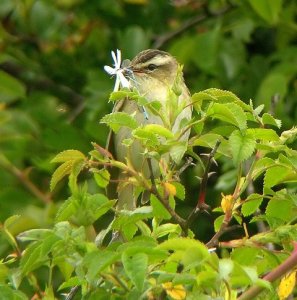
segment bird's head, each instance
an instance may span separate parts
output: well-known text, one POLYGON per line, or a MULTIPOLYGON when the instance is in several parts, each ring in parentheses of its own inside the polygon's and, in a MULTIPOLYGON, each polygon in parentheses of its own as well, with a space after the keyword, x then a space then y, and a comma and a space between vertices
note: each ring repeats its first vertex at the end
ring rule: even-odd
POLYGON ((168 53, 163 51, 153 49, 149 49, 139 53, 131 62, 129 68, 133 73, 139 83, 143 82, 143 80, 147 80, 152 79, 162 82, 162 83, 173 84, 177 74, 178 64, 175 58, 168 53))

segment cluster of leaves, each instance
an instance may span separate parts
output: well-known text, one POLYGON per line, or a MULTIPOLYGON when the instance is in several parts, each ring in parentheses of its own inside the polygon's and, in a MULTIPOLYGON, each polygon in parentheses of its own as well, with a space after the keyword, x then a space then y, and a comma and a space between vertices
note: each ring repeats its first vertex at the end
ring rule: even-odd
MULTIPOLYGON (((116 161, 110 153, 96 144, 88 156, 77 150, 67 150, 58 154, 51 162, 61 164, 53 174, 51 185, 52 190, 62 178, 68 175, 71 195, 59 209, 52 229, 32 229, 22 233, 15 239, 8 228, 18 217, 10 217, 4 225, 6 236, 15 250, 15 255, 2 263, 2 275, 10 277, 11 284, 17 289, 21 289, 22 283, 28 281, 39 294, 46 299, 54 299, 58 291, 81 289, 80 295, 85 299, 114 299, 118 298, 133 299, 157 299, 167 296, 171 299, 206 299, 217 297, 235 299, 241 291, 241 299, 247 299, 245 293, 251 285, 264 290, 266 297, 274 296, 276 285, 260 277, 282 264, 286 266, 286 271, 293 271, 297 261, 287 262, 294 254, 289 254, 297 234, 294 218, 297 202, 296 194, 280 185, 297 181, 297 152, 289 146, 297 137, 297 130, 293 128, 278 135, 275 129, 280 128, 280 121, 267 113, 262 113, 263 106, 254 108, 252 102, 247 105, 231 92, 217 89, 209 89, 192 95, 195 116, 187 125, 195 131, 188 143, 180 141, 185 125, 175 135, 165 127, 158 125, 139 126, 133 117, 123 112, 107 115, 100 120, 116 131, 123 126, 132 129, 131 141, 125 141, 127 148, 135 139, 143 144, 147 157, 158 160, 161 165, 162 177, 154 180, 147 179, 143 174, 135 171, 129 162, 116 161), (176 165, 162 161, 162 154, 169 153, 173 161, 185 155, 186 151, 193 156, 204 171, 200 191, 204 191, 209 176, 207 167, 214 159, 219 163, 225 159, 231 160, 237 174, 232 193, 223 197, 219 206, 212 211, 221 213, 214 223, 215 234, 206 245, 195 239, 191 227, 207 205, 205 195, 200 197, 196 207, 184 218, 175 211, 176 203, 186 199, 185 188, 178 180, 176 165), (115 167, 133 177, 133 183, 141 191, 146 190, 151 193, 150 204, 141 205, 132 211, 120 210, 115 206, 115 200, 111 200, 101 193, 90 193, 86 183, 78 183, 78 176, 84 169, 92 173, 99 187, 106 187, 111 177, 107 167, 115 167), (220 236, 234 227, 233 220, 240 227, 257 221, 266 223, 267 231, 249 236, 244 234, 240 239, 229 239, 219 243, 220 236), (95 234, 93 223, 111 210, 115 212, 113 220, 105 227, 95 234), (36 274, 43 265, 48 271, 48 284, 42 293, 38 288, 38 278, 36 274), (263 176, 263 188, 261 193, 248 193, 247 190, 259 176, 263 176), (193 151, 198 145, 210 153, 205 161, 193 151), (235 248, 231 253, 225 252, 222 258, 208 249, 215 246, 218 251, 224 248, 235 248), (19 248, 19 242, 29 242, 23 254, 19 248), (267 201, 264 211, 257 213, 263 201, 267 201), (55 273, 60 273, 63 279, 55 283, 55 273), (268 244, 273 244, 284 251, 269 249, 268 244), (112 233, 122 237, 109 240, 112 233), (247 160, 250 166, 243 171, 243 165, 247 160), (247 222, 243 217, 254 216, 247 222), (16 268, 9 270, 10 264, 16 268)), ((135 91, 122 90, 111 94, 111 99, 115 101, 125 96, 143 105, 152 113, 159 114, 161 110, 153 109, 162 105, 156 101, 149 103, 135 91)), ((5 285, 4 292, 24 300, 25 296, 5 285)), ((174 101, 175 97, 172 91, 167 101, 174 101)), ((277 280, 286 274, 282 271, 278 273, 277 280)), ((281 288, 281 293, 288 294, 288 288, 281 288)))
MULTIPOLYGON (((77 267, 88 268, 83 259, 92 250, 100 251, 92 244, 97 232, 101 232, 96 243, 100 246, 113 230, 126 230, 125 235, 132 242, 134 235, 152 236, 156 246, 169 237, 178 237, 190 229, 202 240, 216 244, 221 234, 237 223, 247 222, 250 239, 233 239, 243 236, 241 231, 231 234, 221 246, 234 248, 230 260, 224 250, 219 256, 227 258, 231 272, 215 281, 208 269, 203 273, 208 261, 209 254, 201 265, 192 269, 188 264, 185 272, 180 271, 174 275, 202 274, 195 283, 159 278, 159 274, 145 277, 143 291, 153 287, 153 294, 174 296, 202 292, 211 295, 223 293, 226 281, 235 286, 237 265, 244 268, 257 265, 257 273, 262 274, 274 268, 286 255, 261 247, 269 242, 288 248, 295 237, 294 217, 296 200, 294 180, 296 165, 293 124, 296 119, 296 0, 237 0, 183 1, 115 0, 103 1, 69 0, 50 1, 44 0, 0 0, 0 218, 1 222, 0 255, 3 259, 0 269, 1 299, 25 298, 29 296, 53 298, 53 290, 70 279, 68 286, 81 285, 87 298, 94 292, 94 299, 116 287, 116 295, 126 288, 117 279, 117 268, 112 272, 98 271, 104 278, 105 292, 84 280, 84 272, 77 267), (178 181, 178 169, 158 183, 159 196, 153 193, 149 209, 135 213, 135 219, 129 213, 107 227, 114 202, 105 197, 104 189, 110 179, 108 170, 97 167, 108 161, 101 148, 94 144, 94 151, 86 157, 91 139, 104 146, 107 134, 105 126, 98 127, 98 119, 112 109, 106 100, 113 84, 99 67, 108 64, 110 49, 121 48, 124 57, 131 58, 139 51, 151 47, 157 47, 169 51, 183 64, 187 84, 193 92, 215 87, 235 92, 242 99, 254 99, 253 103, 245 104, 227 92, 223 98, 217 90, 208 90, 192 96, 198 121, 190 125, 195 133, 187 146, 166 130, 159 127, 136 128, 127 116, 117 116, 113 124, 111 116, 104 117, 107 124, 129 125, 133 132, 133 137, 141 140, 152 156, 155 149, 163 153, 169 150, 172 160, 179 161, 186 151, 195 158, 196 167, 187 169, 183 176, 186 180, 185 189, 178 181), (209 219, 193 210, 199 196, 199 207, 204 208, 203 200, 216 209, 209 219), (55 161, 61 164, 51 182, 52 192, 47 192, 54 167, 50 162, 55 154, 66 149, 76 149, 60 153, 55 161), (201 188, 205 173, 217 172, 206 188, 201 188), (41 230, 39 234, 27 232, 28 238, 15 239, 19 233, 32 228, 41 230), (71 198, 65 185, 58 181, 70 174, 71 198), (262 222, 269 225, 264 235, 255 225, 262 222), (170 205, 164 208, 160 201, 160 195, 168 197, 170 205), (83 187, 77 187, 77 176, 82 170, 83 187), (27 259, 21 258, 29 240, 27 259), (213 153, 220 167, 211 165, 213 153), (176 204, 175 220, 169 210, 176 204), (69 243, 58 242, 64 234, 69 243), (209 153, 210 157, 200 156, 201 151, 209 153), (262 102, 269 113, 262 113, 262 102), (64 244, 70 249, 61 254, 64 244), (166 144, 159 144, 160 135, 166 144), (281 118, 283 131, 279 131, 280 123, 281 118), (52 256, 61 257, 60 263, 52 256), (196 177, 202 178, 200 186, 196 177), (156 216, 157 220, 146 222, 156 216), (127 219, 136 221, 127 224, 127 219), (8 217, 17 213, 19 217, 8 217), (85 170, 92 171, 92 177, 85 170)), ((133 269, 133 274, 125 267, 120 276, 129 289, 140 290, 131 277, 139 272, 133 269)), ((174 258, 167 251, 164 260, 159 260, 167 273, 174 258)), ((139 190, 152 188, 151 182, 138 177, 139 190)), ((247 285, 257 280, 248 271, 247 285)), ((150 272, 153 258, 149 257, 146 270, 150 272)), ((216 277, 220 269, 216 263, 212 263, 216 277)), ((145 246, 142 253, 146 253, 155 246, 145 246)), ((177 248, 177 256, 182 256, 185 252, 177 248)), ((206 247, 194 244, 203 252, 206 247)), ((295 276, 293 271, 287 278, 291 279, 295 276)), ((115 247, 107 250, 116 253, 115 247)), ((125 251, 119 247, 120 256, 125 251)))

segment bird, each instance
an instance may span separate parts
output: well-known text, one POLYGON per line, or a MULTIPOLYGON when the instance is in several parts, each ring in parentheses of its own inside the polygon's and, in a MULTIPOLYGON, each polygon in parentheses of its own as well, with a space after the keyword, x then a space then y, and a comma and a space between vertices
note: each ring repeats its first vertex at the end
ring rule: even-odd
MULTIPOLYGON (((133 58, 126 68, 126 74, 129 79, 131 87, 136 89, 140 95, 145 97, 148 102, 158 100, 164 109, 168 102, 169 94, 176 84, 178 75, 180 75, 179 88, 177 99, 177 104, 183 105, 181 111, 171 123, 171 128, 169 128, 174 134, 182 130, 179 126, 184 126, 185 122, 190 121, 192 116, 192 108, 190 94, 184 80, 180 66, 176 58, 167 52, 156 49, 149 49, 142 51, 133 58)), ((123 144, 124 140, 131 138, 131 129, 127 127, 121 127, 118 132, 113 135, 113 140, 116 159, 126 163, 128 157, 130 165, 138 172, 142 172, 146 178, 155 177, 160 176, 159 166, 156 160, 152 161, 149 169, 148 160, 144 155, 144 150, 139 141, 135 140, 129 147, 123 144)), ((136 102, 126 98, 116 103, 113 111, 122 112, 133 115, 139 126, 143 126, 151 124, 165 125, 160 117, 153 113, 148 109, 142 107, 136 102)), ((122 172, 119 176, 119 182, 117 190, 118 194, 118 202, 117 209, 135 210, 137 204, 137 200, 134 194, 135 190, 133 183, 129 182, 129 175, 122 172)), ((182 135, 181 139, 185 141, 189 139, 190 132, 188 131, 182 135)), ((149 198, 149 193, 144 192, 143 198, 149 198)), ((163 155, 162 159, 169 160, 169 155, 163 155)), ((169 108, 163 110, 170 114, 169 108)))

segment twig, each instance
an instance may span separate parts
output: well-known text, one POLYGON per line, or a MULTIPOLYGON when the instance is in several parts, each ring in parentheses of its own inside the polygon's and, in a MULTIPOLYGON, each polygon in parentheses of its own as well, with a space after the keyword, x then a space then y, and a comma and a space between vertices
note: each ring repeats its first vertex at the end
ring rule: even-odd
POLYGON ((35 197, 39 199, 44 203, 46 204, 51 202, 51 198, 50 195, 46 194, 43 193, 28 177, 25 173, 25 172, 19 169, 9 161, 6 159, 1 159, 0 164, 1 168, 2 167, 13 175, 21 182, 23 186, 29 190, 35 197))
POLYGON ((84 97, 69 87, 65 85, 59 84, 44 75, 38 74, 39 75, 31 78, 25 75, 28 71, 15 64, 6 62, 1 64, 0 63, 0 68, 11 75, 24 82, 29 90, 33 88, 39 90, 37 89, 43 90, 47 90, 59 97, 63 98, 65 102, 71 106, 76 105, 73 111, 69 114, 68 121, 69 123, 73 122, 76 117, 81 113, 85 106, 84 101, 84 97))
MULTIPOLYGON (((294 249, 290 256, 281 264, 265 276, 264 275, 263 279, 269 282, 273 282, 278 279, 285 275, 288 272, 296 267, 297 263, 297 244, 295 241, 294 243, 294 249)), ((257 286, 253 286, 241 295, 238 299, 239 300, 244 300, 255 299, 256 296, 261 293, 264 288, 264 287, 257 286)))
POLYGON ((205 13, 206 14, 196 16, 184 22, 177 30, 169 32, 159 36, 155 37, 155 40, 153 44, 153 47, 158 49, 159 48, 172 39, 180 35, 187 30, 192 27, 200 23, 210 17, 217 17, 222 15, 228 12, 232 7, 233 6, 228 6, 228 7, 221 10, 222 11, 215 12, 209 13, 211 12, 205 13))
POLYGON ((157 189, 154 176, 153 175, 153 170, 152 166, 151 161, 150 159, 147 159, 148 164, 150 172, 150 177, 152 185, 150 192, 156 196, 157 198, 166 209, 172 217, 181 227, 185 235, 187 235, 187 231, 186 220, 180 217, 170 205, 168 199, 165 199, 162 197, 157 189))

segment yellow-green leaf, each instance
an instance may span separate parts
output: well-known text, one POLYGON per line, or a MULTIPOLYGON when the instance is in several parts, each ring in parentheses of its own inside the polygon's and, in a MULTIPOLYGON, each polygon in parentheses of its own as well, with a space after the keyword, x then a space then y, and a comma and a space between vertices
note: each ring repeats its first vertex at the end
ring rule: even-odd
POLYGON ((54 157, 51 161, 53 163, 65 162, 70 160, 75 161, 79 160, 83 160, 85 159, 85 155, 81 152, 77 150, 72 150, 66 150, 61 152, 54 157))

